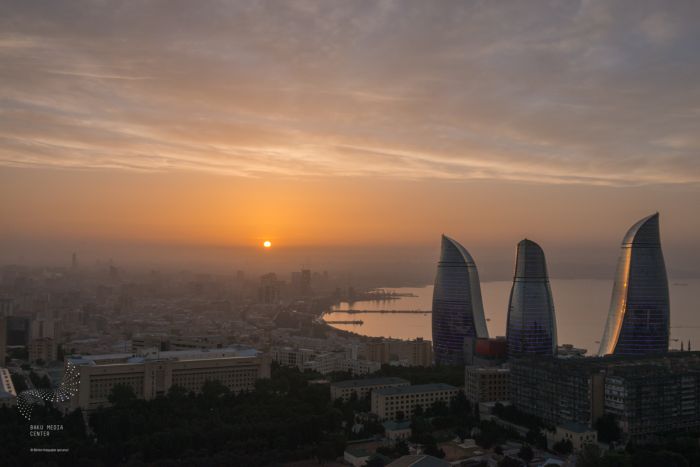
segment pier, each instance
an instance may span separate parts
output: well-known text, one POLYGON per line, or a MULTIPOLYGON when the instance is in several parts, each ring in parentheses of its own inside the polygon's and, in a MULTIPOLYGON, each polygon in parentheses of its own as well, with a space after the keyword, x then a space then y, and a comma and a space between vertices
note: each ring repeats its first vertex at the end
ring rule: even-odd
POLYGON ((367 310, 349 309, 347 310, 330 310, 326 312, 326 314, 339 313, 347 313, 351 314, 364 313, 371 313, 386 314, 390 313, 405 314, 431 314, 433 310, 367 310))

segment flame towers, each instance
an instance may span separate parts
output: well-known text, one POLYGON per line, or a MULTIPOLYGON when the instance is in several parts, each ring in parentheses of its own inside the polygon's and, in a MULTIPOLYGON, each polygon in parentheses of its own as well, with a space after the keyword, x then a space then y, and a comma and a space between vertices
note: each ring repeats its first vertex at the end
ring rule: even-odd
POLYGON ((453 239, 443 235, 442 239, 440 260, 438 266, 433 296, 432 330, 435 360, 437 364, 464 365, 464 342, 466 338, 488 336, 482 301, 479 277, 474 261, 465 248, 453 239))
POLYGON ((659 214, 656 213, 639 221, 631 227, 623 238, 607 322, 598 355, 614 354, 619 355, 640 355, 667 352, 669 342, 670 310, 668 284, 664 260, 660 242, 659 223, 659 214))
POLYGON ((508 353, 512 356, 527 354, 552 355, 556 353, 557 343, 556 324, 554 306, 547 272, 547 268, 544 254, 540 246, 535 242, 525 239, 518 244, 517 249, 515 273, 509 301, 507 324, 507 331, 508 353))

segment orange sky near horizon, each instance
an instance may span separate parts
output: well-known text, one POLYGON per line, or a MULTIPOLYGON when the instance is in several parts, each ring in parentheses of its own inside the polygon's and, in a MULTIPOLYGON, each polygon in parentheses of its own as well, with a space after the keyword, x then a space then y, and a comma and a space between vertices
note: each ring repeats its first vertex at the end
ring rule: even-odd
POLYGON ((561 264, 614 257, 626 229, 641 217, 660 210, 663 244, 672 269, 700 272, 700 220, 696 210, 700 202, 700 58, 700 2, 553 2, 537 5, 522 2, 328 1, 234 2, 127 2, 115 8, 109 2, 13 2, 0 16, 0 260, 11 261, 55 250, 62 259, 67 249, 94 247, 95 255, 109 256, 112 246, 145 245, 138 254, 148 255, 150 246, 172 246, 174 251, 195 248, 258 248, 265 239, 275 244, 267 257, 276 258, 291 250, 368 251, 377 259, 388 249, 433 258, 442 232, 460 241, 476 256, 510 264, 514 245, 525 236, 539 242, 561 264))

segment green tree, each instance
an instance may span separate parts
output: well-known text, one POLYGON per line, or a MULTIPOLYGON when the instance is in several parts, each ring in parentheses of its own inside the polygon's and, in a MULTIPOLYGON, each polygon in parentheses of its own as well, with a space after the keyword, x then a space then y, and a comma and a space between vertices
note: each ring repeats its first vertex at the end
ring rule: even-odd
POLYGON ((598 440, 605 443, 608 443, 621 440, 621 431, 614 414, 607 413, 602 416, 594 423, 594 427, 597 431, 598 440))
POLYGON ((498 462, 498 467, 522 467, 522 461, 513 458, 508 456, 506 456, 498 462))
POLYGON ((577 458, 576 467, 602 467, 602 457, 600 449, 598 445, 592 444, 588 444, 582 449, 577 458))
POLYGON ((518 453, 518 457, 522 459, 528 464, 533 459, 534 455, 534 453, 532 449, 529 445, 525 444, 521 448, 518 453))
POLYGON ((112 404, 119 406, 126 406, 132 401, 136 400, 136 395, 131 385, 125 384, 115 384, 112 388, 108 397, 108 401, 112 404))
POLYGON ((551 448, 557 453, 563 455, 567 455, 573 453, 573 445, 570 439, 563 439, 554 444, 551 448))

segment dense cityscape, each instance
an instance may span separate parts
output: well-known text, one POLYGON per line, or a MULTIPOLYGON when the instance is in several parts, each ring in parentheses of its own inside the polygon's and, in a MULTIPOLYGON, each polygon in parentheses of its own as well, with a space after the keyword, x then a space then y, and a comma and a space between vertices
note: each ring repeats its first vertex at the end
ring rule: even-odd
POLYGON ((0 429, 5 440, 2 457, 17 465, 42 455, 59 465, 336 465, 371 466, 432 465, 495 466, 696 465, 700 457, 697 434, 700 429, 700 354, 687 347, 669 352, 670 310, 668 287, 657 213, 635 223, 623 237, 608 319, 598 352, 588 356, 586 350, 557 342, 555 311, 543 249, 527 238, 517 245, 515 270, 508 308, 506 337, 488 337, 476 262, 460 242, 443 235, 433 297, 432 340, 372 338, 332 328, 332 307, 338 304, 401 300, 400 293, 382 289, 358 290, 329 273, 302 269, 284 280, 272 272, 253 279, 240 270, 227 276, 192 273, 130 273, 113 264, 82 265, 76 252, 66 267, 35 269, 10 265, 2 268, 0 354, 3 360, 0 429), (55 457, 55 449, 66 449, 66 455, 55 457))
POLYGON ((0 467, 700 467, 700 0, 0 0, 0 467))

